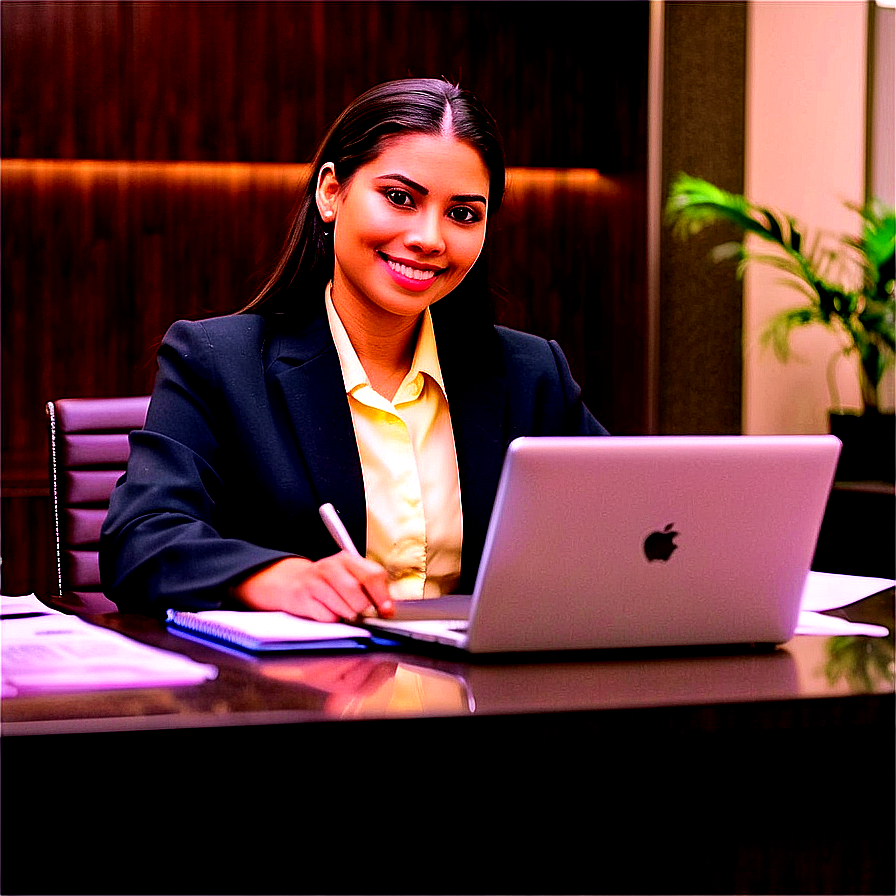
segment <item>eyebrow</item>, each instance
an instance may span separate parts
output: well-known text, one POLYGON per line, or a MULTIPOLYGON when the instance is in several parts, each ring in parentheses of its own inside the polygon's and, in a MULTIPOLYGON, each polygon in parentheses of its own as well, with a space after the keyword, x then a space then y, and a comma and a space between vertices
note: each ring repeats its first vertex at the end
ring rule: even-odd
MULTIPOLYGON (((379 176, 375 180, 384 180, 393 179, 403 183, 420 194, 424 196, 428 195, 429 190, 411 179, 399 173, 392 173, 379 176)), ((487 201, 486 197, 480 194, 459 194, 451 197, 451 201, 466 202, 479 202, 487 205, 487 201)))

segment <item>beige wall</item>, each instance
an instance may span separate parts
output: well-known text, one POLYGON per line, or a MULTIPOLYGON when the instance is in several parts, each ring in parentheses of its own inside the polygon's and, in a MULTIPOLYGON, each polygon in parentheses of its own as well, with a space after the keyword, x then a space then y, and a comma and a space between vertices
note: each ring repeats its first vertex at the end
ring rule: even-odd
MULTIPOLYGON (((836 232, 856 232, 857 217, 844 208, 843 201, 861 203, 865 189, 866 79, 868 35, 868 7, 862 0, 753 0, 748 8, 745 193, 756 202, 786 210, 807 227, 836 232)), ((759 336, 772 313, 801 303, 800 293, 779 283, 780 274, 756 266, 746 274, 744 286, 744 351, 743 430, 747 435, 827 432, 827 411, 834 403, 828 387, 828 369, 841 344, 821 327, 805 327, 793 340, 794 357, 785 365, 759 346, 759 336)), ((841 360, 834 369, 842 407, 859 407, 858 380, 851 361, 841 360)))

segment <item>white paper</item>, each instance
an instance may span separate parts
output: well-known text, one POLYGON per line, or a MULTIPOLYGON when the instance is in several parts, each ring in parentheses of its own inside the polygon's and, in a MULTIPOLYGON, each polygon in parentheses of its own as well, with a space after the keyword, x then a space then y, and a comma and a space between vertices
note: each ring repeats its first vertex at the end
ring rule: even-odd
POLYGON ((38 616, 0 620, 0 652, 4 697, 24 693, 170 686, 195 684, 217 677, 217 667, 196 662, 182 655, 145 645, 116 632, 92 625, 72 615, 50 613, 38 616))
POLYGON ((187 618, 193 617, 198 621, 207 621, 224 625, 261 641, 305 641, 347 638, 369 637, 367 630, 344 623, 325 623, 303 618, 281 611, 259 611, 249 612, 237 610, 210 610, 194 613, 181 614, 187 618))
POLYGON ((834 609, 844 607, 896 585, 896 581, 884 578, 857 576, 810 571, 804 589, 801 606, 801 610, 817 611, 834 609))
POLYGON ((39 613, 64 615, 60 611, 43 604, 33 593, 25 595, 0 595, 0 615, 8 615, 20 613, 39 613))
POLYGON ((860 635, 876 637, 885 637, 890 633, 886 627, 866 623, 852 622, 841 618, 829 616, 817 612, 801 609, 795 634, 800 635, 846 636, 860 635))

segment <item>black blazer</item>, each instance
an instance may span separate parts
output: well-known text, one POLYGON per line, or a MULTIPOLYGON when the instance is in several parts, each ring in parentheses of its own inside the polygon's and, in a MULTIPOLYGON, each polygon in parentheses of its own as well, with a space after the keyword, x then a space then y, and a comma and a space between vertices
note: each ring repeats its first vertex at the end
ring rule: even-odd
MULTIPOLYGON (((362 473, 339 362, 324 312, 309 323, 300 324, 285 315, 263 316, 248 314, 173 324, 158 353, 159 370, 144 430, 132 434, 128 470, 114 490, 101 538, 100 563, 104 591, 121 609, 160 613, 168 607, 203 609, 222 606, 230 582, 289 555, 318 559, 336 552, 335 545, 318 516, 319 505, 333 502, 362 555, 366 545, 366 511, 362 473)), ((607 434, 584 405, 558 344, 498 326, 490 331, 485 350, 473 353, 465 340, 440 335, 436 323, 440 360, 455 433, 464 521, 460 591, 472 591, 506 448, 517 435, 607 434)))

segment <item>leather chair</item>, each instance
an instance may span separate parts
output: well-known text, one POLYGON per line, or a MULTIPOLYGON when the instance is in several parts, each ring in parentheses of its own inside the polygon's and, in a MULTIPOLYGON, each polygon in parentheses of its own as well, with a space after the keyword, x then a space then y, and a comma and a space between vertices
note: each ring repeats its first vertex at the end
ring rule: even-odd
POLYGON ((100 530, 106 515, 112 489, 126 467, 129 451, 128 434, 144 425, 149 401, 149 396, 116 398, 73 398, 47 402, 50 448, 50 472, 58 596, 51 601, 62 608, 91 613, 116 612, 116 606, 103 595, 100 584, 98 554, 100 530))

